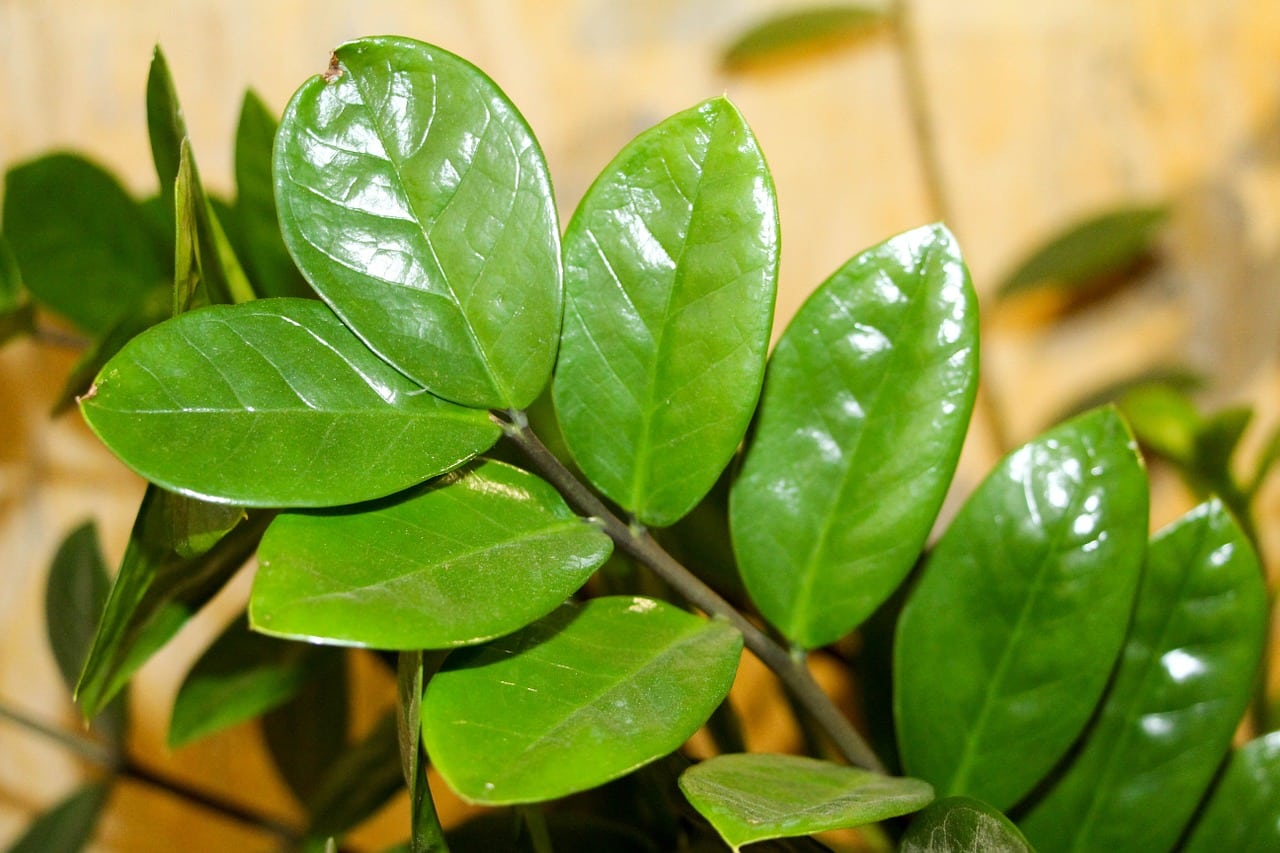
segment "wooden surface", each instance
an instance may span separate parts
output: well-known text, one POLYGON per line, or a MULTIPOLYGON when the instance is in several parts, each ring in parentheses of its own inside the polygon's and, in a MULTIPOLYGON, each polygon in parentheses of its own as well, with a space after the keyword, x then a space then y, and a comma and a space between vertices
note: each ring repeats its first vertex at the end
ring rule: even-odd
MULTIPOLYGON (((214 189, 229 187, 230 141, 242 91, 251 85, 277 110, 305 77, 323 70, 332 45, 359 35, 397 32, 443 45, 483 67, 522 109, 546 150, 565 218, 598 169, 633 135, 669 114, 723 91, 736 102, 754 128, 775 174, 784 236, 779 328, 810 290, 854 251, 946 213, 984 296, 1020 254, 1050 232, 1101 206, 1132 200, 1169 200, 1175 211, 1165 248, 1169 262, 1152 285, 1108 308, 1079 316, 1051 335, 992 309, 983 353, 990 391, 1012 440, 1027 439, 1073 397, 1158 357, 1191 363, 1215 377, 1210 402, 1254 402, 1264 424, 1280 420, 1276 373, 1280 244, 1280 5, 1271 0, 973 0, 917 0, 910 4, 910 55, 888 29, 849 48, 732 76, 717 69, 717 50, 748 22, 790 3, 773 0, 654 0, 650 2, 450 0, 352 3, 287 0, 148 0, 126 4, 101 0, 0 0, 0 167, 55 148, 79 149, 123 175, 131 188, 144 193, 155 185, 147 150, 142 93, 153 43, 162 43, 171 64, 205 180, 214 189), (903 60, 918 62, 921 86, 912 90, 903 60), (913 134, 919 117, 932 129, 926 147, 913 134)), ((111 561, 120 557, 142 485, 101 449, 74 415, 50 423, 45 414, 74 355, 18 342, 0 354, 0 701, 67 726, 74 722, 43 639, 41 598, 46 564, 63 532, 86 517, 97 520, 111 561)), ((162 744, 176 680, 245 596, 243 579, 214 613, 205 614, 141 672, 136 690, 134 756, 153 767, 288 817, 294 809, 267 766, 253 729, 244 727, 171 755, 162 744)), ((173 799, 130 784, 115 794, 97 849, 116 851, 271 850, 271 838, 181 808, 173 799)), ((17 834, 31 814, 69 790, 84 770, 65 753, 0 721, 0 845, 17 834)), ((971 488, 996 458, 989 422, 976 421, 957 482, 957 496, 971 488)), ((356 837, 364 845, 397 840, 406 824, 402 802, 356 837)), ((1161 476, 1152 523, 1165 523, 1186 504, 1186 496, 1161 476)), ((1273 488, 1264 501, 1263 533, 1274 565, 1280 508, 1273 488)), ((385 702, 385 679, 371 667, 361 676, 385 702)))

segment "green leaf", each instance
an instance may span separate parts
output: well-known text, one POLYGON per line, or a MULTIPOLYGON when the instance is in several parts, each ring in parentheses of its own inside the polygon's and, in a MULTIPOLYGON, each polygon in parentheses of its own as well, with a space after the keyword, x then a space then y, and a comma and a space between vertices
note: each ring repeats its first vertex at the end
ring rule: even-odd
POLYGON ((788 55, 802 48, 822 48, 846 44, 877 29, 887 18, 885 9, 872 5, 856 5, 850 4, 807 7, 779 13, 758 22, 736 37, 723 52, 720 63, 726 70, 735 71, 750 67, 764 61, 788 55))
POLYGON ((719 97, 673 116, 631 141, 597 179, 569 223, 565 238, 566 321, 552 393, 566 442, 578 465, 600 490, 647 525, 667 526, 688 512, 709 490, 738 447, 759 395, 770 331, 778 265, 778 224, 772 181, 756 141, 736 107, 719 97))
POLYGON ((249 506, 309 506, 345 504, 384 496, 454 468, 496 442, 500 430, 484 412, 457 407, 420 390, 365 348, 325 306, 310 300, 270 299, 233 306, 215 306, 180 315, 134 338, 104 369, 80 405, 87 421, 107 446, 143 476, 164 487, 194 497, 249 506))
POLYGON ((1152 538, 1133 623, 1103 707, 1071 762, 1019 823, 1029 839, 1042 851, 1067 850, 1147 851, 1171 849, 1186 826, 1226 752, 1250 697, 1263 640, 1267 599, 1258 560, 1242 530, 1216 499, 1197 508, 1152 538))
POLYGON ((1168 219, 1169 210, 1166 205, 1121 207, 1089 217, 1064 230, 1022 260, 997 289, 999 296, 1004 297, 1046 286, 1071 290, 1092 283, 1104 276, 1125 271, 1150 253, 1156 238, 1168 219))
POLYGON ((425 760, 421 751, 421 700, 426 681, 436 670, 443 661, 443 653, 435 653, 426 661, 422 651, 400 652, 397 667, 397 687, 398 697, 396 721, 402 772, 408 788, 411 808, 411 839, 407 853, 437 853, 448 849, 427 781, 425 760))
POLYGON ((917 779, 890 777, 864 770, 800 756, 761 754, 728 754, 715 757, 687 769, 679 779, 680 788, 696 810, 706 818, 735 852, 748 843, 767 839, 811 835, 819 832, 858 826, 914 812, 933 800, 932 787, 917 779))
POLYGON ((34 328, 34 306, 28 298, 22 280, 20 271, 6 239, 0 234, 0 345, 19 335, 30 334, 34 328))
POLYGON ((85 785, 34 821, 17 841, 8 849, 8 853, 77 853, 86 848, 91 841, 108 796, 110 787, 106 781, 85 785))
POLYGON ((1144 472, 1127 429, 1113 409, 1090 412, 1054 429, 1007 456, 971 496, 934 549, 898 623, 894 660, 895 706, 899 743, 906 772, 931 782, 943 795, 968 795, 1005 810, 1029 791, 1059 760, 1092 716, 1125 638, 1145 550, 1148 500, 1144 472))
POLYGON ((305 682, 294 696, 284 704, 266 713, 261 719, 263 736, 275 767, 300 804, 309 802, 316 794, 325 774, 346 749, 349 720, 349 689, 346 661, 347 651, 343 649, 319 647, 313 652, 318 658, 315 677, 305 682))
POLYGON ((577 590, 611 553, 611 540, 596 526, 574 514, 553 487, 533 475, 499 462, 482 461, 380 504, 320 513, 284 513, 272 523, 259 549, 259 567, 250 603, 250 618, 256 630, 279 636, 385 649, 445 648, 477 643, 510 633, 544 616, 577 590))
POLYGON ((455 651, 428 684, 422 707, 423 738, 437 770, 460 796, 471 802, 495 805, 553 799, 605 783, 676 749, 705 721, 727 693, 735 674, 742 645, 741 634, 723 622, 705 620, 653 599, 609 597, 564 606, 534 625, 490 644, 455 651))
POLYGON ((253 290, 205 194, 188 138, 181 141, 179 166, 174 187, 176 232, 175 251, 175 280, 173 314, 178 314, 200 305, 245 302, 254 299, 253 290))
POLYGON ((555 356, 563 304, 558 222, 546 162, 529 126, 499 88, 476 67, 440 48, 403 38, 381 37, 352 41, 336 49, 331 72, 304 83, 286 109, 275 148, 275 185, 284 240, 310 284, 376 353, 438 396, 478 408, 520 409, 532 402, 547 383, 555 356))
POLYGON ((160 185, 160 197, 168 209, 172 210, 176 182, 181 160, 181 150, 183 142, 188 136, 186 124, 166 58, 160 47, 155 45, 146 86, 146 109, 149 139, 153 160, 160 185))
POLYGON ((762 614, 789 639, 809 649, 831 643, 865 620, 903 580, 918 558, 954 473, 974 400, 977 382, 978 336, 977 299, 952 235, 943 226, 928 226, 905 233, 854 257, 809 298, 786 330, 770 360, 758 424, 731 496, 731 528, 743 581, 762 614))
POLYGON ((1001 813, 982 801, 966 797, 950 797, 935 801, 916 816, 911 825, 900 841, 898 853, 1033 853, 1033 849, 1013 823, 1001 813))
POLYGON ((1190 464, 1195 448, 1196 436, 1200 429, 1202 420, 1199 411, 1184 389, 1163 381, 1133 388, 1123 396, 1118 405, 1141 444, 1163 457, 1183 466, 1190 464))
POLYGON ((171 276, 152 235, 147 216, 110 173, 84 159, 70 154, 52 154, 15 167, 6 175, 3 218, 6 236, 29 291, 38 303, 64 316, 88 333, 104 332, 154 288, 164 285, 171 276))
POLYGON ((1280 732, 1273 732, 1248 743, 1234 752, 1196 824, 1183 850, 1187 853, 1217 853, 1228 850, 1234 853, 1266 853, 1280 849, 1280 732))
POLYGON ((383 807, 403 785, 395 713, 385 714, 364 738, 348 748, 326 771, 306 805, 310 820, 306 834, 313 839, 338 837, 361 823, 383 807))
POLYGON ((165 643, 235 574, 254 550, 269 518, 258 514, 221 537, 216 532, 229 524, 228 516, 242 512, 236 508, 197 506, 189 499, 150 486, 145 493, 122 563, 102 614, 93 643, 75 691, 86 717, 92 717, 118 692, 140 666, 165 643))

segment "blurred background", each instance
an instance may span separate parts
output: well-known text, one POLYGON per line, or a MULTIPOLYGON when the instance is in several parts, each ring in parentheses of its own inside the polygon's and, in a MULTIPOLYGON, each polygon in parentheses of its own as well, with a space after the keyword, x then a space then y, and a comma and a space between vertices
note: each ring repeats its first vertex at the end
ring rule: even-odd
MULTIPOLYGON (((727 93, 751 123, 774 173, 780 207, 784 249, 775 336, 810 291, 854 252, 916 225, 942 219, 959 238, 984 305, 983 393, 950 503, 954 507, 1005 451, 1117 383, 1150 376, 1198 376, 1194 401, 1207 412, 1238 404, 1256 410, 1236 459, 1254 460, 1280 417, 1280 297, 1280 5, 1271 0, 971 0, 915 0, 814 35, 801 23, 781 32, 791 46, 730 49, 757 24, 811 5, 795 0, 472 0, 344 3, 264 0, 0 0, 0 169, 57 149, 79 151, 119 175, 132 193, 149 196, 156 184, 147 142, 144 89, 154 44, 167 54, 207 188, 230 191, 235 124, 244 90, 252 87, 277 114, 302 80, 325 69, 331 47, 362 34, 402 34, 441 45, 483 68, 523 111, 546 151, 564 221, 596 173, 639 131, 710 96, 727 93), (1134 231, 1132 213, 1150 212, 1135 248, 1081 279, 1052 266, 1029 286, 1009 287, 1024 260, 1103 213, 1134 231)), ((20 339, 0 348, 0 701, 53 725, 74 728, 77 720, 45 644, 42 597, 48 561, 65 532, 85 519, 97 520, 109 565, 121 556, 144 485, 99 445, 74 412, 51 421, 48 414, 77 353, 20 339)), ((170 704, 181 676, 242 600, 248 576, 141 671, 134 692, 132 754, 146 766, 288 820, 296 811, 249 726, 170 753, 164 744, 170 704)), ((144 784, 118 786, 96 850, 274 850, 272 836, 199 810, 144 784)), ((73 754, 0 719, 0 848, 84 773, 73 754)), ((1171 470, 1154 464, 1153 527, 1169 522, 1194 500, 1171 470)), ((1258 529, 1269 565, 1280 557, 1280 496, 1272 483, 1256 499, 1258 529)), ((352 838, 369 849, 397 840, 407 818, 401 801, 352 838)), ((1070 251, 1103 255, 1122 238, 1085 231, 1070 251)), ((356 674, 381 698, 389 676, 372 665, 356 674)), ((380 698, 356 714, 356 728, 373 721, 380 698)))

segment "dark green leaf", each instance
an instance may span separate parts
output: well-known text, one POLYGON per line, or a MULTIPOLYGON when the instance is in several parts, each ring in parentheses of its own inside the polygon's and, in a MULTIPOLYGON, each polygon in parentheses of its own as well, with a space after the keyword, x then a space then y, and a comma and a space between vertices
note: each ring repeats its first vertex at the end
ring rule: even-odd
POLYGON ((846 44, 878 28, 886 19, 885 10, 876 6, 858 5, 828 5, 803 8, 782 12, 757 23, 735 38, 721 56, 721 65, 728 70, 739 70, 769 59, 787 55, 803 48, 820 48, 846 44))
POLYGON ((537 477, 500 462, 481 461, 379 505, 317 513, 284 513, 271 526, 259 550, 259 567, 250 603, 250 616, 256 631, 315 641, 405 650, 469 645, 510 633, 547 614, 578 589, 611 553, 611 540, 596 526, 572 513, 556 490, 537 477))
POLYGON ((349 720, 349 690, 346 662, 347 650, 319 647, 314 651, 320 658, 316 677, 306 682, 290 700, 262 717, 263 735, 275 767, 300 803, 311 802, 326 773, 346 748, 349 720))
POLYGON ((1007 817, 984 802, 966 797, 949 797, 934 802, 917 815, 899 843, 899 853, 1033 853, 1033 849, 1016 827, 1007 817))
POLYGON ((1272 853, 1280 848, 1280 732, 1273 732, 1252 741, 1233 753, 1224 773, 1219 780, 1184 849, 1184 853, 1219 853, 1226 850, 1235 853, 1272 853))
POLYGON ((599 785, 675 750, 703 724, 730 689, 742 647, 742 635, 724 622, 705 620, 648 598, 607 597, 561 607, 547 618, 519 632, 486 645, 455 651, 428 685, 422 707, 423 736, 427 751, 440 773, 464 800, 492 805, 553 799, 599 785))
POLYGON ((146 86, 146 106, 148 133, 153 160, 160 185, 160 197, 169 209, 173 209, 175 185, 180 166, 182 143, 188 136, 186 124, 166 58, 158 44, 154 49, 146 86))
POLYGON ((739 445, 758 398, 770 332, 778 262, 778 223, 771 177, 750 129, 731 102, 719 97, 670 118, 631 141, 598 178, 572 218, 565 236, 566 323, 552 392, 565 439, 576 462, 598 488, 645 524, 665 527, 682 517, 707 493, 739 445))
POLYGON ((1252 691, 1266 617, 1266 594, 1258 561, 1248 540, 1222 504, 1215 500, 1200 506, 1155 536, 1150 545, 1132 627, 1101 712, 1065 770, 1019 823, 1029 839, 1042 851, 1146 851, 1171 849, 1185 827, 1227 750, 1252 691))
POLYGON ((345 504, 384 496, 451 469, 493 444, 500 431, 485 412, 458 407, 423 392, 375 356, 323 305, 310 300, 270 299, 233 306, 213 306, 173 318, 133 339, 104 369, 80 405, 87 421, 108 447, 141 474, 159 485, 191 496, 249 506, 309 506, 345 504))
POLYGON ((175 278, 173 311, 175 315, 199 306, 211 304, 228 304, 253 300, 254 293, 236 256, 205 194, 189 141, 185 138, 181 141, 179 166, 174 187, 176 232, 175 251, 175 278))
POLYGON ((86 848, 92 838, 109 793, 109 784, 104 782, 85 785, 32 823, 21 837, 8 849, 8 853, 77 853, 86 848))
POLYGON ((680 777, 679 786, 692 805, 704 816, 736 852, 745 844, 766 839, 811 835, 819 832, 854 827, 914 812, 933 800, 932 786, 917 779, 888 777, 874 772, 799 756, 760 754, 727 754, 713 758, 687 769, 680 777))
POLYGON ((145 214, 111 174, 84 159, 70 154, 53 154, 13 168, 6 177, 3 218, 6 236, 30 294, 42 305, 66 317, 89 334, 105 331, 142 299, 149 290, 165 285, 170 277, 166 260, 161 257, 145 214))
POLYGON ((0 234, 0 345, 17 335, 30 334, 34 327, 34 306, 27 297, 18 266, 6 239, 0 234))
POLYGON ((1002 810, 1009 807, 1030 790, 1064 754, 1093 713, 1123 643, 1138 584, 1147 535, 1147 491, 1145 475, 1126 426, 1112 409, 1098 409, 1058 427, 1007 456, 969 499, 936 546, 899 620, 895 651, 895 711, 905 771, 932 783, 942 794, 975 796, 1002 810))
POLYGON ((284 240, 312 286, 377 354, 442 398, 481 408, 524 408, 537 397, 549 378, 557 347, 562 301, 558 222, 546 163, 530 128, 497 86, 473 65, 439 48, 403 38, 383 37, 353 41, 336 49, 331 73, 305 82, 286 109, 275 151, 275 183, 284 240))
POLYGON ((866 619, 899 585, 918 558, 953 475, 973 405, 977 382, 978 326, 976 297, 953 237, 940 225, 910 231, 854 257, 805 303, 780 340, 770 361, 758 425, 731 496, 731 527, 743 581, 762 614, 793 642, 810 649, 831 643, 866 619))
POLYGON ((310 820, 307 832, 310 838, 337 837, 358 825, 382 808, 403 785, 395 714, 389 713, 380 719, 373 729, 360 741, 349 747, 326 771, 306 805, 310 820))

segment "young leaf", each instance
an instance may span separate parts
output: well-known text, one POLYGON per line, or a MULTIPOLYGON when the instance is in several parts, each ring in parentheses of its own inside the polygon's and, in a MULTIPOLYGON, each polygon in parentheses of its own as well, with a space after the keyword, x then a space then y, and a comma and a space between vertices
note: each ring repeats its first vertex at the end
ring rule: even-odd
POLYGON ((148 132, 153 161, 159 181, 161 201, 172 211, 176 180, 180 166, 182 143, 188 136, 186 124, 166 58, 157 44, 154 49, 146 86, 146 109, 148 132))
POLYGON ((562 281, 557 217, 546 163, 529 126, 497 86, 478 69, 443 49, 404 38, 357 39, 336 49, 330 73, 304 83, 285 110, 275 150, 275 185, 284 240, 310 284, 375 352, 436 395, 477 408, 519 409, 529 405, 547 383, 555 356, 562 309, 562 281))
POLYGON ((917 815, 900 841, 898 853, 1033 853, 1033 849, 1013 823, 1005 816, 982 801, 964 797, 949 797, 934 802, 917 815))
POLYGON ((917 779, 890 777, 864 770, 799 756, 760 754, 731 754, 714 757, 686 770, 679 779, 680 790, 735 851, 748 843, 768 839, 808 835, 829 830, 853 827, 911 813, 927 805, 934 798, 931 786, 917 779))
POLYGON ((552 487, 535 476, 499 462, 482 461, 381 504, 321 513, 284 513, 272 523, 259 550, 259 568, 250 602, 250 617, 255 629, 269 634, 321 642, 407 650, 470 645, 512 632, 547 614, 581 586, 611 553, 611 540, 595 526, 574 514, 552 487))
POLYGON ((553 393, 565 440, 576 462, 598 488, 645 524, 666 527, 688 512, 712 486, 740 443, 759 395, 770 331, 778 263, 778 224, 772 182, 758 145, 739 112, 721 97, 675 115, 636 138, 606 168, 580 204, 565 234, 566 313, 553 393))
POLYGON ((425 746, 439 772, 459 795, 470 802, 493 805, 550 800, 605 783, 676 749, 705 721, 729 691, 742 647, 742 635, 724 622, 704 620, 652 599, 607 596, 580 605, 566 604, 546 618, 517 633, 485 645, 455 651, 428 685, 421 710, 425 746))
POLYGON ((734 545, 744 583, 763 615, 792 641, 809 649, 831 643, 857 626, 891 594, 917 560, 954 473, 973 404, 977 384, 978 324, 976 296, 952 235, 943 226, 928 226, 900 235, 853 258, 808 299, 784 333, 770 359, 759 422, 731 496, 731 523, 734 545))
POLYGON ((1146 851, 1172 849, 1231 744, 1232 735, 1249 700, 1263 638, 1266 615, 1266 594, 1258 561, 1245 535, 1218 500, 1200 506, 1155 536, 1150 545, 1132 627, 1102 709, 1070 763, 1019 824, 1038 850, 1146 851))
POLYGON ((188 138, 181 141, 179 166, 174 187, 176 232, 174 306, 172 311, 176 315, 200 305, 245 302, 254 299, 253 290, 205 194, 188 138))
POLYGON ((7 853, 80 853, 90 843, 109 794, 109 783, 98 782, 85 785, 34 821, 17 841, 8 849, 7 853))
POLYGON ((898 623, 894 660, 895 706, 899 743, 906 772, 931 782, 943 795, 971 795, 1004 810, 1030 790, 1059 760, 1092 715, 1123 643, 1138 582, 1146 542, 1148 497, 1144 472, 1127 428, 1112 409, 1100 409, 1068 422, 1008 455, 971 496, 934 549, 898 623))
POLYGON ((284 704, 266 713, 261 719, 263 736, 275 767, 300 804, 310 802, 316 794, 325 774, 346 749, 349 720, 349 688, 345 649, 318 647, 313 652, 317 657, 315 677, 305 682, 294 696, 284 704))
POLYGON ((423 392, 372 353, 323 305, 310 300, 272 299, 232 306, 215 306, 183 314, 140 334, 109 362, 80 404, 86 420, 107 446, 143 476, 168 489, 199 498, 248 506, 312 506, 345 504, 384 496, 454 468, 493 444, 500 431, 484 411, 463 409, 423 392))
POLYGON ((1280 730, 1253 740, 1234 752, 1183 849, 1185 853, 1216 853, 1227 850, 1237 853, 1266 853, 1280 849, 1280 730))
POLYGON ((768 59, 784 55, 803 47, 819 47, 846 42, 872 31, 883 23, 887 16, 885 10, 872 5, 849 4, 807 7, 780 13, 757 23, 735 38, 722 55, 721 64, 726 70, 737 71, 768 59))
POLYGON ((310 819, 306 837, 313 839, 337 837, 363 822, 386 804, 403 787, 395 714, 389 713, 380 719, 374 727, 363 739, 347 748, 326 771, 306 805, 310 819))

